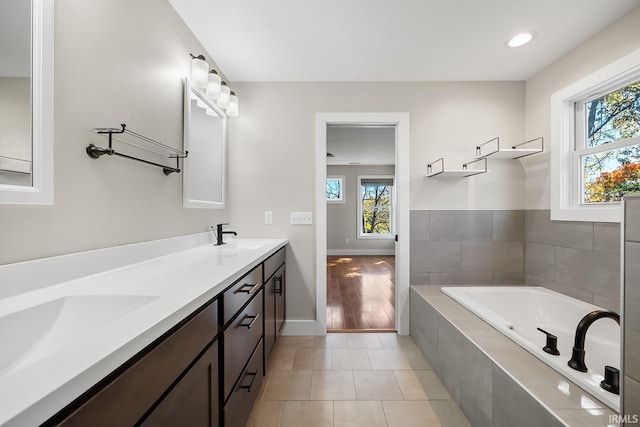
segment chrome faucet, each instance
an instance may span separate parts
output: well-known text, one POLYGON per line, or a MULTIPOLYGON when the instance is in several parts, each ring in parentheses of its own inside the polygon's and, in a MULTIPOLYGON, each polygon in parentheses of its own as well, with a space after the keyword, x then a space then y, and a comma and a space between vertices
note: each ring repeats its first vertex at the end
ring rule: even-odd
MULTIPOLYGON (((223 235, 226 234, 232 234, 237 237, 237 233, 234 231, 223 231, 223 227, 224 225, 228 225, 228 223, 222 223, 216 225, 216 237, 217 241, 215 245, 218 246, 225 244, 223 240, 223 235)), ((210 227, 213 229, 213 226, 210 227)))
POLYGON ((588 370, 584 362, 585 352, 584 348, 586 335, 588 328, 597 320, 603 318, 610 318, 615 320, 620 325, 620 315, 614 312, 601 310, 596 310, 589 313, 582 318, 577 326, 571 360, 568 361, 568 365, 574 369, 583 372, 587 372, 588 370))

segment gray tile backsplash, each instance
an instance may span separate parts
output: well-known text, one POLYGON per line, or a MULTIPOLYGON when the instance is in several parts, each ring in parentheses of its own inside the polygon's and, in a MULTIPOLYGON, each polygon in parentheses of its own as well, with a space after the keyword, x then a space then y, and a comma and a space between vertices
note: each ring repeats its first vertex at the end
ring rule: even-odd
POLYGON ((410 213, 411 245, 411 284, 446 284, 450 285, 467 284, 487 285, 494 284, 524 284, 525 251, 524 240, 525 211, 429 211, 415 210, 410 213))
POLYGON ((430 240, 435 241, 491 241, 493 238, 493 211, 460 211, 431 211, 430 230, 430 240))
POLYGON ((525 227, 525 260, 526 284, 544 286, 561 293, 592 303, 619 311, 620 291, 620 228, 619 224, 569 221, 550 221, 550 210, 526 210, 525 227))
POLYGON ((574 221, 550 221, 550 210, 530 210, 526 212, 525 227, 525 238, 527 242, 544 244, 563 247, 588 250, 593 250, 593 241, 594 235, 592 222, 574 221))
POLYGON ((625 198, 624 208, 625 244, 624 249, 623 288, 624 296, 623 319, 624 348, 622 393, 623 399, 623 414, 640 416, 640 360, 638 356, 640 349, 640 196, 625 198))
MULTIPOLYGON (((527 284, 544 286, 579 299, 619 311, 620 290, 620 228, 619 224, 570 221, 550 221, 550 210, 441 211, 415 210, 411 212, 411 284, 454 285, 527 284)), ((640 241, 640 226, 636 235, 640 241)))

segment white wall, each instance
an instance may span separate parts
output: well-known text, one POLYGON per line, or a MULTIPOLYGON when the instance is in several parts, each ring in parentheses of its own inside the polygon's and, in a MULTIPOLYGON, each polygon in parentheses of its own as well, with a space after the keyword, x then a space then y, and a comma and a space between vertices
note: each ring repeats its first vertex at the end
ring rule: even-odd
POLYGON ((225 212, 182 208, 182 176, 174 174, 166 178, 160 169, 125 159, 107 156, 93 161, 85 154, 85 146, 92 142, 104 147, 107 139, 90 131, 95 127, 113 127, 125 122, 133 130, 177 148, 182 147, 183 96, 182 79, 190 70, 190 53, 206 53, 167 1, 147 0, 97 0, 91 1, 55 0, 55 93, 54 138, 55 204, 51 206, 0 205, 1 264, 116 245, 205 231, 212 224, 228 219, 225 212))
POLYGON ((240 116, 230 122, 229 168, 231 172, 229 187, 229 215, 233 226, 252 236, 285 236, 291 241, 288 262, 288 316, 293 319, 306 320, 315 319, 315 226, 289 225, 289 211, 315 211, 314 179, 315 113, 323 112, 410 112, 411 165, 411 209, 524 209, 524 171, 518 161, 498 161, 490 164, 491 173, 471 178, 444 181, 425 177, 426 163, 445 155, 452 164, 471 160, 475 153, 475 145, 496 136, 508 143, 521 141, 524 136, 524 82, 466 82, 460 83, 426 82, 422 83, 237 83, 233 85, 240 98, 240 116), (265 210, 273 211, 273 225, 264 225, 265 210))
POLYGON ((348 251, 354 251, 349 254, 357 255, 359 250, 373 251, 377 250, 381 253, 393 252, 395 248, 395 242, 391 239, 358 239, 358 217, 357 210, 360 200, 358 183, 357 179, 358 175, 388 175, 393 176, 395 172, 395 166, 346 166, 327 166, 327 176, 344 176, 345 180, 343 184, 345 199, 344 203, 327 203, 327 248, 330 255, 332 251, 339 251, 342 255, 348 251), (350 243, 345 243, 348 238, 350 243))
POLYGON ((534 156, 521 160, 526 169, 526 209, 550 209, 550 159, 549 150, 554 150, 550 143, 550 98, 552 94, 629 53, 640 48, 640 7, 637 7, 622 18, 531 78, 526 83, 526 138, 545 137, 545 154, 534 156))

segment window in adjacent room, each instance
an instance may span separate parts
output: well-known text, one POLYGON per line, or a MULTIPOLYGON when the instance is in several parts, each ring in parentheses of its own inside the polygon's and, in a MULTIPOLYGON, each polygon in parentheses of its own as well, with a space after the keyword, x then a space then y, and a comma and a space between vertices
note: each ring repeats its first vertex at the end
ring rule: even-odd
POLYGON ((393 223, 393 203, 394 199, 393 188, 393 176, 358 176, 359 199, 358 208, 358 236, 361 238, 394 238, 393 223))
POLYGON ((344 176, 334 176, 332 177, 327 177, 326 184, 326 198, 327 202, 334 203, 344 203, 345 200, 344 195, 344 176))
POLYGON ((640 191, 640 54, 639 50, 552 95, 552 168, 551 197, 552 219, 618 222, 620 218, 620 202, 624 194, 640 191))

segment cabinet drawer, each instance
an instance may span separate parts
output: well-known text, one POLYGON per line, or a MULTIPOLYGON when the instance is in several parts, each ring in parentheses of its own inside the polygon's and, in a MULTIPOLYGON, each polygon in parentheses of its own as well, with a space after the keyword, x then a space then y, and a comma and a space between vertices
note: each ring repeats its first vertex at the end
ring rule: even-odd
POLYGON ((224 427, 244 427, 249 417, 263 380, 262 359, 263 346, 261 340, 260 343, 251 357, 246 369, 243 372, 227 403, 224 408, 224 427))
POLYGON ((250 303, 228 327, 224 333, 224 395, 225 399, 229 394, 258 342, 262 336, 263 331, 262 327, 263 323, 262 312, 262 291, 261 289, 250 303))
POLYGON ((261 286, 262 282, 262 265, 260 265, 238 281, 223 293, 223 325, 226 325, 241 308, 248 301, 257 293, 261 286))
POLYGON ((286 258, 286 247, 283 247, 274 254, 267 259, 264 263, 264 278, 265 282, 270 278, 281 265, 285 262, 286 258))

